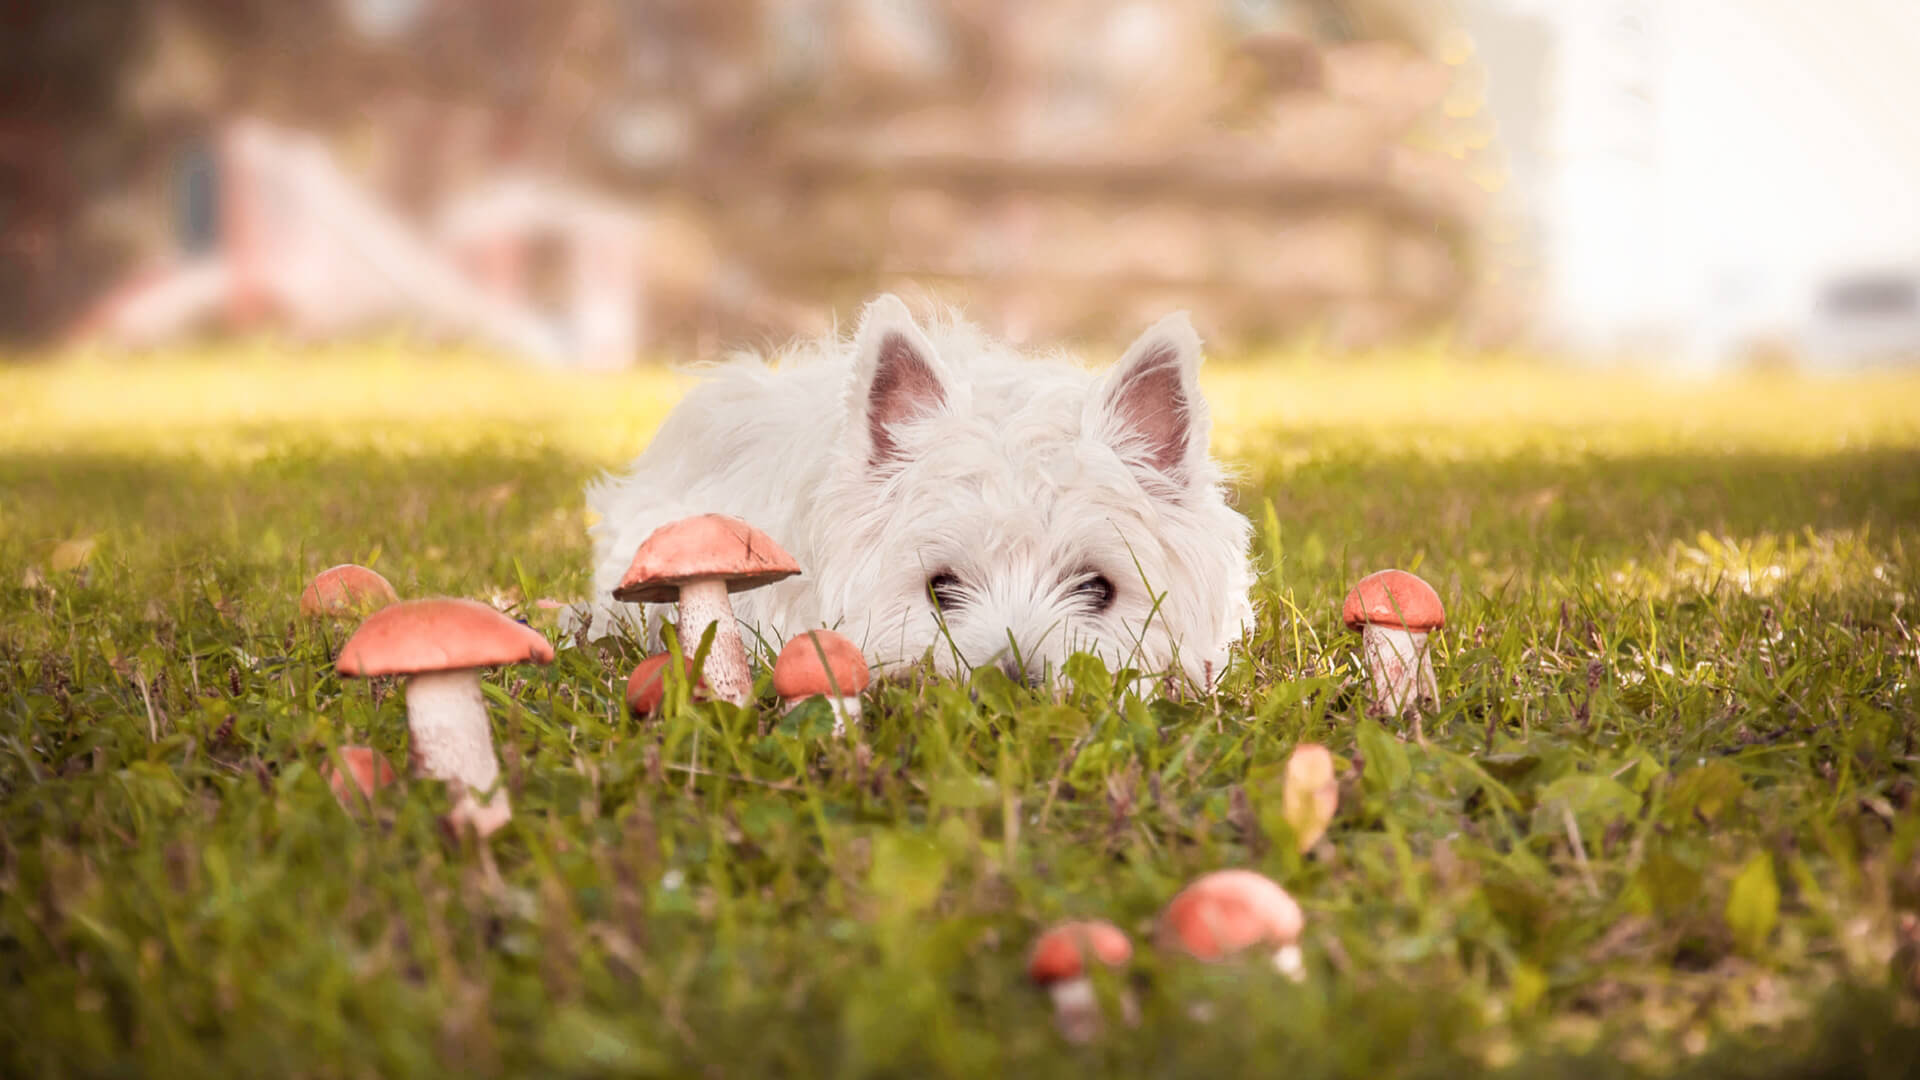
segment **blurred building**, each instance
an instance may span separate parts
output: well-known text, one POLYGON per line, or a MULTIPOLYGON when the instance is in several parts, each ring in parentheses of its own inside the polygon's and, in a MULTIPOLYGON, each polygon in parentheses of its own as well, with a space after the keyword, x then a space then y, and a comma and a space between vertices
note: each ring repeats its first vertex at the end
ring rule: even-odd
POLYGON ((1454 73, 1431 58, 1418 21, 1379 19, 1375 38, 1356 12, 1335 4, 1273 4, 1254 10, 1176 2, 928 3, 786 5, 750 64, 696 63, 703 75, 662 65, 656 86, 636 88, 625 127, 648 133, 701 131, 700 100, 767 93, 769 100, 728 110, 775 117, 748 136, 638 139, 625 158, 630 181, 686 214, 685 171, 705 171, 702 192, 726 191, 724 213, 692 212, 716 253, 765 290, 806 307, 844 310, 876 288, 913 288, 962 305, 1012 338, 1116 335, 1170 307, 1194 307, 1217 335, 1285 334, 1320 325, 1342 344, 1372 344, 1457 320, 1476 293, 1475 234, 1484 195, 1457 157, 1421 143, 1449 124, 1441 107, 1454 73), (784 81, 754 91, 713 74, 758 66, 784 81), (689 78, 720 86, 688 96, 689 78))
POLYGON ((95 162, 84 205, 61 207, 54 249, 106 248, 140 287, 90 297, 96 328, 129 310, 175 317, 220 288, 243 296, 208 308, 217 320, 281 318, 340 333, 348 322, 426 314, 437 331, 547 344, 564 356, 590 337, 605 354, 776 337, 816 328, 882 287, 952 303, 1013 338, 1123 337, 1166 308, 1191 307, 1216 341, 1322 330, 1333 344, 1365 346, 1449 326, 1491 339, 1517 330, 1523 306, 1485 271, 1492 193, 1503 185, 1484 111, 1485 84, 1446 7, 1406 0, 1051 0, 470 0, 350 0, 295 6, 155 0, 98 122, 118 135, 46 135, 45 150, 95 162), (266 151, 283 196, 264 197, 228 152, 236 125, 250 128, 266 151), (595 241, 597 223, 616 221, 639 255, 595 241), (158 305, 154 280, 195 272, 158 305), (506 205, 519 207, 513 230, 483 228, 506 205), (256 238, 243 261, 231 257, 237 234, 256 238), (339 304, 301 292, 326 281, 339 304))

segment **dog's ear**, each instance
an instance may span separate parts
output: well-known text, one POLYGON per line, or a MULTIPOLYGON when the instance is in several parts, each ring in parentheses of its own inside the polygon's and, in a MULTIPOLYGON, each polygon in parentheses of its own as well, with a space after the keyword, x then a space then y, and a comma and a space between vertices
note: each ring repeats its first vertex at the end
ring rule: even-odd
POLYGON ((1088 429, 1095 432, 1131 464, 1182 489, 1197 480, 1206 457, 1210 426, 1206 403, 1199 391, 1197 373, 1201 358, 1201 342, 1185 311, 1167 316, 1143 333, 1106 375, 1089 405, 1088 429))
POLYGON ((868 304, 855 337, 855 361, 848 401, 848 437, 860 458, 873 467, 899 460, 902 452, 895 428, 938 411, 949 404, 950 381, 933 347, 915 323, 905 304, 892 294, 884 294, 868 304))

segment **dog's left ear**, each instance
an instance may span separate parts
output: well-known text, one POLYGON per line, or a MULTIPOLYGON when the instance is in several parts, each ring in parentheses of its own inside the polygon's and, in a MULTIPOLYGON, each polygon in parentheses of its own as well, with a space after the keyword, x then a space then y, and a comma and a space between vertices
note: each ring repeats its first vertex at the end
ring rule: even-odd
POLYGON ((1162 319, 1138 338, 1105 377, 1088 407, 1087 428, 1106 440, 1126 461, 1183 489, 1198 478, 1207 453, 1210 424, 1206 403, 1199 391, 1197 373, 1201 358, 1201 342, 1186 312, 1177 312, 1162 319))

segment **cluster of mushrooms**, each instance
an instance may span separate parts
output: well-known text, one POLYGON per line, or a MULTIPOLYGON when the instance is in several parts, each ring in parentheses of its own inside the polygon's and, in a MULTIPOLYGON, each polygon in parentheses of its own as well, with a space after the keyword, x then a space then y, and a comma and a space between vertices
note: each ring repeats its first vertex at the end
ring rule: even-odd
MULTIPOLYGON (((447 782, 456 801, 446 821, 485 838, 511 819, 479 679, 482 669, 501 665, 552 662, 555 650, 543 635, 482 603, 445 597, 401 603, 390 583, 369 568, 348 564, 324 570, 300 597, 303 615, 326 618, 367 615, 336 657, 336 671, 347 677, 404 676, 413 774, 447 782)), ((793 558, 768 536, 737 518, 708 514, 676 521, 654 531, 640 547, 614 596, 629 602, 676 603, 678 627, 697 643, 711 626, 713 637, 696 679, 691 657, 682 656, 688 675, 700 692, 744 706, 752 699, 752 673, 728 594, 773 583, 801 572, 793 558)), ((867 663, 854 643, 832 631, 819 628, 787 641, 774 667, 774 687, 789 710, 818 695, 831 702, 837 735, 860 716, 859 696, 871 681, 867 663)), ((327 766, 329 783, 345 807, 397 780, 389 764, 368 747, 343 747, 340 770, 327 766)), ((661 707, 669 653, 643 659, 627 681, 626 698, 630 710, 645 716, 661 707)))
MULTIPOLYGON (((338 673, 351 677, 404 676, 413 775, 444 781, 455 799, 447 823, 486 838, 511 818, 479 681, 481 669, 507 664, 552 662, 555 650, 542 634, 482 603, 449 597, 400 602, 390 583, 370 569, 348 564, 319 573, 300 598, 302 614, 318 618, 365 617, 335 658, 338 673)), ((688 681, 700 694, 744 706, 752 699, 752 671, 729 600, 731 593, 764 586, 801 572, 795 560, 771 538, 738 518, 709 513, 666 524, 643 541, 614 596, 621 601, 676 604, 678 630, 690 650, 711 630, 713 636, 697 673, 691 650, 680 658, 688 681)), ((1204 961, 1218 961, 1257 948, 1271 950, 1274 966, 1288 978, 1303 978, 1301 907, 1280 885, 1251 870, 1229 869, 1202 875, 1174 897, 1159 918, 1155 937, 1159 947, 1204 961)), ((1361 580, 1344 600, 1342 621, 1362 635, 1362 659, 1369 676, 1369 713, 1412 717, 1415 739, 1423 739, 1419 716, 1438 702, 1428 635, 1445 623, 1440 597, 1429 584, 1405 570, 1382 570, 1361 580)), ((1133 956, 1128 935, 1106 920, 1075 920, 1055 926, 1037 939, 1027 974, 1051 993, 1060 1030, 1069 1040, 1086 1041, 1102 1029, 1100 1007, 1088 976, 1094 963, 1117 969, 1133 956)), ((836 735, 860 720, 860 696, 871 680, 868 665, 854 642, 828 629, 816 629, 786 641, 773 668, 773 686, 788 711, 817 696, 830 701, 836 735)), ((1321 839, 1338 809, 1334 757, 1320 744, 1302 743, 1289 756, 1283 810, 1303 854, 1321 839)), ((336 798, 349 809, 398 779, 388 762, 371 748, 342 747, 339 769, 324 767, 336 798)), ((625 702, 635 715, 651 715, 662 706, 670 653, 643 659, 628 679, 625 702)))
MULTIPOLYGON (((1254 949, 1271 950, 1274 968, 1295 981, 1306 977, 1299 941, 1305 924, 1301 907, 1280 885, 1255 871, 1228 868, 1203 875, 1177 894, 1159 916, 1155 939, 1161 948, 1202 961, 1217 962, 1254 949)), ((1420 715, 1438 704, 1438 692, 1427 636, 1445 622, 1443 604, 1431 585, 1410 572, 1390 568, 1364 577, 1346 596, 1341 617, 1348 628, 1362 634, 1362 656, 1371 687, 1369 714, 1411 716, 1416 739, 1423 739, 1420 715)), ((1083 1042, 1098 1036, 1103 1018, 1088 975, 1094 963, 1117 969, 1132 959, 1132 944, 1121 929, 1105 920, 1075 920, 1056 925, 1037 940, 1029 959, 1028 976, 1052 994, 1060 1033, 1070 1041, 1083 1042)), ((1301 742, 1287 760, 1282 811, 1304 855, 1321 839, 1337 812, 1339 791, 1334 760, 1326 746, 1301 742)), ((1123 995, 1120 1005, 1129 1020, 1135 1011, 1131 1000, 1123 995)))
MULTIPOLYGON (((738 518, 709 514, 674 521, 654 531, 640 546, 613 597, 631 603, 675 603, 680 640, 690 651, 711 626, 714 636, 694 685, 716 698, 744 706, 751 701, 754 678, 728 595, 768 585, 801 572, 797 562, 769 536, 738 518)), ((836 735, 860 717, 859 696, 870 682, 870 670, 859 648, 844 636, 825 628, 807 631, 786 642, 773 668, 773 687, 788 710, 817 695, 832 702, 836 735)), ((626 701, 636 715, 650 715, 662 703, 664 670, 672 657, 664 653, 643 659, 629 678, 626 701)), ((690 654, 681 657, 693 678, 690 654)))
MULTIPOLYGON (((1228 868, 1203 875, 1174 896, 1158 918, 1155 937, 1160 949, 1205 962, 1218 962, 1256 950, 1269 955, 1276 970, 1290 979, 1303 980, 1306 973, 1299 941, 1305 922, 1301 907, 1281 886, 1258 872, 1228 868)), ((1125 932, 1109 921, 1093 919, 1061 922, 1042 934, 1031 951, 1026 972, 1034 983, 1046 989, 1054 1002, 1057 1028, 1069 1042, 1086 1042, 1100 1034, 1104 1018, 1089 975, 1095 963, 1117 971, 1131 960, 1133 948, 1125 932)), ((1338 807, 1338 787, 1332 754, 1316 742, 1297 745, 1286 765, 1283 811, 1302 854, 1311 849, 1325 833, 1338 807)), ((1129 1024, 1137 1013, 1130 996, 1123 994, 1120 1005, 1129 1024)), ((1203 1010, 1195 1018, 1207 1019, 1203 1010)))

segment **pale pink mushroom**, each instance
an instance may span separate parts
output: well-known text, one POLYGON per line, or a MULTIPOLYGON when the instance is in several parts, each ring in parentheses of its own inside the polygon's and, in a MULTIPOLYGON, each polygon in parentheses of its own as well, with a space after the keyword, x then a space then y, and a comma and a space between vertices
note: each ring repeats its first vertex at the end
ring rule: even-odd
POLYGON ((716 627, 703 672, 705 680, 719 698, 744 706, 752 696, 751 670, 728 597, 730 593, 760 587, 801 572, 798 563, 766 534, 741 520, 715 513, 683 519, 659 527, 640 546, 613 597, 626 602, 677 603, 677 628, 683 648, 691 655, 709 625, 716 627))
POLYGON ((1178 950, 1203 961, 1220 961, 1251 947, 1271 948, 1275 969, 1296 980, 1304 977, 1304 966, 1298 943, 1305 920, 1299 905, 1282 887, 1260 874, 1242 868, 1212 872, 1194 881, 1170 902, 1160 918, 1159 937, 1163 947, 1178 950))
POLYGON ((457 800, 449 820, 472 827, 483 838, 502 826, 512 817, 506 793, 501 786, 488 715, 479 684, 480 668, 524 662, 549 663, 555 654, 544 636, 480 603, 457 599, 430 599, 390 605, 366 619, 342 648, 336 669, 345 676, 405 675, 412 764, 416 774, 447 781, 457 800))
MULTIPOLYGON (((658 710, 665 697, 665 670, 671 659, 671 653, 661 653, 643 659, 632 672, 626 685, 625 700, 630 711, 639 716, 649 715, 658 710)), ((690 681, 694 678, 691 658, 682 656, 683 669, 690 681)), ((704 682, 695 682, 695 692, 702 694, 706 688, 704 682)))
POLYGON ((332 761, 323 762, 320 769, 338 803, 351 813, 369 801, 381 790, 395 783, 398 779, 389 762, 374 749, 362 746, 342 746, 336 754, 344 768, 336 768, 332 761))
POLYGON ((390 583, 375 571, 353 564, 341 564, 323 571, 306 587, 300 598, 301 615, 312 617, 334 617, 359 616, 396 602, 399 598, 390 583))
POLYGON ((1096 995, 1087 973, 1092 960, 1116 968, 1128 963, 1133 949, 1125 933, 1107 921, 1091 920, 1063 922, 1044 933, 1036 942, 1028 964, 1029 979, 1048 990, 1056 1009, 1056 1023, 1062 1035, 1070 1042, 1085 1043, 1098 1035, 1102 1023, 1096 995))
POLYGON ((1437 592, 1423 579, 1405 571, 1388 569, 1364 577, 1346 597, 1342 615, 1347 628, 1362 632, 1363 660, 1371 678, 1373 700, 1369 710, 1376 715, 1413 715, 1418 734, 1420 709, 1438 704, 1437 685, 1428 645, 1428 633, 1444 625, 1445 613, 1437 592))
POLYGON ((1338 805, 1338 785, 1332 757, 1326 747, 1316 743, 1301 743, 1294 749, 1287 762, 1283 798, 1284 815, 1296 838, 1299 851, 1306 852, 1322 837, 1335 816, 1338 805))
POLYGON ((773 672, 773 686, 787 712, 814 696, 827 696, 834 716, 834 735, 842 734, 847 724, 859 722, 861 714, 860 694, 870 683, 870 672, 862 654, 852 641, 835 632, 825 629, 808 631, 789 639, 778 656, 773 672))

